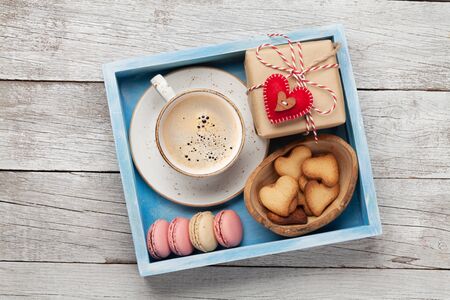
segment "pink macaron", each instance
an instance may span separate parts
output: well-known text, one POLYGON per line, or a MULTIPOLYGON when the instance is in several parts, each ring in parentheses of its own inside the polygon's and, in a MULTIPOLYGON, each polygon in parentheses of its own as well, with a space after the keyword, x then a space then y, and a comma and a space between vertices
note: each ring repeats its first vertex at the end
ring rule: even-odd
POLYGON ((169 224, 166 220, 158 219, 151 226, 148 231, 147 236, 147 247, 150 254, 153 258, 157 259, 161 259, 165 258, 169 256, 171 252, 169 245, 168 238, 168 232, 169 224))
POLYGON ((214 230, 215 236, 219 244, 227 248, 238 246, 242 240, 243 233, 243 229, 240 217, 235 211, 231 210, 222 210, 215 216, 214 223, 214 230))
POLYGON ((183 256, 190 255, 194 249, 191 243, 189 235, 189 219, 181 217, 176 217, 178 218, 173 219, 169 225, 168 232, 168 239, 170 250, 174 253, 179 256, 183 256))

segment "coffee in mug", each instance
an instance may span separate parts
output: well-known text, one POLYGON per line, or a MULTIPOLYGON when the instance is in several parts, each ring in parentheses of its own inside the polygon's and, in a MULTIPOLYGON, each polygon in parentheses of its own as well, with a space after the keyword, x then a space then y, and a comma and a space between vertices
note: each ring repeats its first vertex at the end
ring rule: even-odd
POLYGON ((162 110, 158 118, 156 129, 156 138, 159 149, 164 159, 176 170, 188 175, 197 176, 205 176, 220 173, 232 164, 242 149, 244 141, 244 125, 241 115, 233 103, 223 95, 215 91, 207 89, 185 91, 171 99, 162 110))

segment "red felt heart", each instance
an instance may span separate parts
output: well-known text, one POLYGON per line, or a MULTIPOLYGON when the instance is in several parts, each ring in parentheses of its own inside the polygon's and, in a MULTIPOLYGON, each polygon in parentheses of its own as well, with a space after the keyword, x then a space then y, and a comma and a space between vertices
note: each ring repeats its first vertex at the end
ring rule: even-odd
POLYGON ((310 91, 304 87, 296 87, 291 92, 287 78, 281 74, 273 74, 265 80, 263 95, 264 95, 265 107, 268 118, 271 123, 275 124, 304 116, 309 112, 313 104, 313 97, 310 91), (287 102, 282 101, 285 99, 291 100, 287 102), (283 104, 286 106, 284 108, 280 109, 283 104))

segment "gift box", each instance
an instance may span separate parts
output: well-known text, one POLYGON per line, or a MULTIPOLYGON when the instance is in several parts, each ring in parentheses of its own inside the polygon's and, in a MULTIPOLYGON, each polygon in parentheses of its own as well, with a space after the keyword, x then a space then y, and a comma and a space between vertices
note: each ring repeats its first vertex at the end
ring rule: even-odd
MULTIPOLYGON (((334 67, 305 72, 305 77, 309 81, 319 84, 323 88, 306 83, 307 88, 313 96, 313 107, 310 111, 316 130, 333 127, 343 124, 346 120, 343 91, 338 68, 334 67), (329 91, 323 87, 330 89, 334 92, 336 104, 330 113, 320 114, 314 107, 322 111, 328 111, 333 105, 333 98, 329 91)), ((291 135, 308 131, 307 127, 306 116, 278 123, 274 123, 269 120, 263 93, 264 87, 249 91, 249 99, 256 130, 259 135, 266 138, 272 138, 291 135)), ((273 68, 262 63, 261 59, 274 66, 287 66, 282 57, 273 47, 266 47, 259 51, 260 60, 257 58, 257 48, 247 50, 245 54, 245 69, 248 87, 264 84, 269 77, 274 74, 281 74, 288 77, 289 72, 273 68)), ((305 69, 312 65, 323 66, 337 64, 335 45, 330 39, 300 43, 305 69), (327 56, 331 56, 324 60, 327 56)), ((283 54, 285 58, 291 61, 291 49, 288 44, 277 45, 278 50, 283 54)), ((296 66, 300 69, 301 64, 299 55, 297 51, 297 45, 293 43, 296 66)), ((297 85, 297 81, 293 75, 287 79, 291 90, 297 85)))

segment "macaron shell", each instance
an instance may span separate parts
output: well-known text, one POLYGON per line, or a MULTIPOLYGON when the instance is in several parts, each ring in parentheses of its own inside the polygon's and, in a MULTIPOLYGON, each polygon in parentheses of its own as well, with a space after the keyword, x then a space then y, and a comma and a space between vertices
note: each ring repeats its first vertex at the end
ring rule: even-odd
POLYGON ((200 214, 201 213, 197 213, 190 219, 189 226, 189 233, 191 244, 192 244, 194 248, 198 249, 199 246, 197 241, 198 239, 196 236, 196 234, 195 229, 197 220, 196 220, 200 214))
POLYGON ((170 250, 174 253, 179 256, 183 256, 190 255, 194 249, 189 236, 189 219, 184 218, 180 217, 176 217, 169 225, 168 234, 168 239, 170 250))
POLYGON ((189 229, 190 239, 193 246, 197 249, 203 252, 208 252, 212 251, 216 249, 218 244, 214 233, 214 216, 211 212, 205 211, 207 212, 200 212, 193 216, 189 224, 189 229))
POLYGON ((240 244, 242 240, 243 234, 243 229, 241 220, 239 216, 235 211, 231 210, 223 210, 216 215, 214 222, 214 231, 216 238, 220 245, 227 248, 234 247, 240 244))
POLYGON ((158 259, 162 259, 168 257, 171 253, 168 241, 168 232, 169 224, 166 220, 158 219, 153 223, 148 231, 147 238, 147 247, 150 254, 153 258, 158 259))

